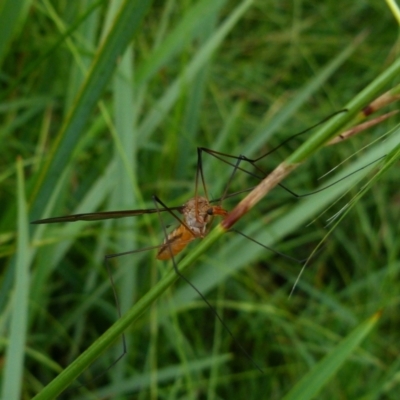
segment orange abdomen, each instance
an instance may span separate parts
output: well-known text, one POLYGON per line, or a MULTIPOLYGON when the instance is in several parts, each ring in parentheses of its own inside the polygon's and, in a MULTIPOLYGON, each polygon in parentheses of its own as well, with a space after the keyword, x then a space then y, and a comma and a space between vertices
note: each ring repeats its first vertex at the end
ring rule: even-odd
POLYGON ((183 225, 181 225, 169 234, 167 239, 162 246, 159 251, 156 258, 160 260, 168 260, 172 257, 171 254, 174 256, 178 254, 192 241, 197 237, 189 230, 183 225))

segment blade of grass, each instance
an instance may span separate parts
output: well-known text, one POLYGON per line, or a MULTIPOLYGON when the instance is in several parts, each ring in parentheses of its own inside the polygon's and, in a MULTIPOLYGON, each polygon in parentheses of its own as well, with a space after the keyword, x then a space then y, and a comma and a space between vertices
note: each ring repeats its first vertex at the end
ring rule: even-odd
POLYGON ((2 394, 2 399, 18 399, 21 395, 25 354, 25 346, 27 334, 28 314, 29 284, 29 268, 32 256, 29 244, 29 229, 26 202, 22 159, 18 159, 17 164, 18 191, 17 189, 18 213, 17 229, 18 235, 15 274, 15 289, 13 296, 9 342, 6 353, 3 379, 2 394))
MULTIPOLYGON (((118 180, 118 185, 111 197, 110 204, 110 209, 138 208, 142 198, 138 184, 137 161, 137 153, 138 131, 136 126, 137 112, 138 108, 133 91, 133 73, 134 69, 133 60, 134 49, 130 45, 121 59, 116 72, 113 84, 115 129, 119 142, 121 146, 116 145, 114 158, 116 165, 118 180)), ((118 287, 118 294, 121 310, 128 310, 137 297, 137 265, 126 265, 123 271, 121 283, 118 287)), ((117 364, 113 374, 113 381, 117 386, 124 377, 126 370, 127 357, 125 357, 117 364)), ((127 249, 136 248, 136 239, 125 235, 118 239, 116 251, 123 251, 127 249)), ((136 219, 125 219, 117 221, 113 221, 118 230, 135 232, 136 219)), ((119 357, 122 349, 118 348, 115 358, 119 357)), ((129 335, 126 339, 126 345, 130 348, 129 335)))
POLYGON ((329 381, 332 377, 344 363, 376 325, 380 319, 381 313, 377 313, 358 326, 345 338, 323 359, 296 384, 293 388, 284 398, 284 400, 305 400, 314 398, 329 381))
POLYGON ((395 0, 386 0, 386 2, 388 5, 388 6, 392 12, 398 24, 400 25, 400 10, 398 5, 397 5, 395 0))

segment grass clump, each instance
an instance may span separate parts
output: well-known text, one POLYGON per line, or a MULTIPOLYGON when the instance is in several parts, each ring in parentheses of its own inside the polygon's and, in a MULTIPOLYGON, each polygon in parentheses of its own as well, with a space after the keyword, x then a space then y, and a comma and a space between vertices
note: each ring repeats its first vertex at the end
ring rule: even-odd
MULTIPOLYGON (((169 266, 155 261, 155 253, 139 253, 113 260, 112 269, 123 314, 135 313, 135 322, 116 323, 115 303, 103 261, 104 255, 159 244, 163 239, 157 216, 111 221, 42 226, 28 231, 28 221, 50 216, 102 210, 154 207, 150 196, 155 193, 170 206, 181 204, 193 195, 197 145, 236 155, 255 157, 345 106, 397 60, 397 29, 386 4, 286 2, 241 1, 158 2, 133 1, 120 4, 102 1, 51 3, 45 0, 26 5, 8 1, 0 13, 1 51, 2 125, 0 248, 3 267, 0 293, 2 341, 5 352, 5 377, 14 376, 15 380, 3 379, 2 394, 25 398, 54 398, 83 372, 78 381, 87 385, 66 393, 65 398, 260 398, 260 394, 279 399, 286 395, 311 398, 299 382, 314 378, 323 398, 397 398, 398 341, 397 284, 399 266, 397 174, 392 166, 397 156, 364 170, 327 190, 300 200, 277 187, 238 222, 238 229, 275 249, 296 258, 308 257, 321 242, 322 248, 307 265, 290 299, 289 295, 302 266, 274 254, 230 232, 200 256, 195 243, 186 252, 199 258, 185 274, 214 304, 236 337, 265 371, 261 375, 241 353, 193 290, 181 281, 167 289, 175 278, 169 266), (368 190, 351 209, 327 226, 327 220, 359 195, 360 188, 369 182, 368 190), (119 333, 124 328, 129 352, 116 366, 106 369, 121 352, 119 333), (84 356, 89 369, 74 361, 88 348, 93 349, 84 356), (114 335, 92 345, 111 325, 114 335), (58 374, 72 362, 71 373, 58 374), (22 328, 18 341, 10 332, 22 328), (332 374, 311 375, 327 368, 332 374), (329 355, 342 353, 340 362, 329 355), (100 352, 113 341, 114 347, 100 352)), ((399 142, 395 116, 353 139, 316 152, 284 180, 284 185, 301 195, 323 187, 393 150, 399 142), (316 179, 350 157, 354 156, 320 183, 316 179), (392 130, 385 141, 373 141, 392 130)), ((220 197, 232 169, 210 157, 203 158, 209 194, 220 197)), ((310 132, 288 143, 261 163, 264 171, 271 171, 310 139, 310 132)), ((242 190, 260 182, 238 171, 229 190, 242 190)), ((382 87, 382 93, 398 83, 394 77, 382 87)), ((231 197, 223 205, 231 210, 239 200, 231 197)))

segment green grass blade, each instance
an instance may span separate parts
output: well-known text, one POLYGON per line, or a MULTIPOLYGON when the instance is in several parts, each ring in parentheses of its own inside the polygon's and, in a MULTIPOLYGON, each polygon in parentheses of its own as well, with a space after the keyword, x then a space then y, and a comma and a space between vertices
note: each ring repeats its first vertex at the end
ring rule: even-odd
MULTIPOLYGON (((115 75, 113 88, 115 131, 114 138, 116 142, 114 160, 116 164, 116 171, 118 178, 118 188, 112 193, 109 205, 110 209, 119 209, 140 208, 141 197, 138 185, 138 170, 137 149, 138 135, 136 124, 138 105, 134 95, 133 73, 134 69, 133 59, 134 49, 130 46, 121 59, 115 75)), ((137 268, 128 265, 123 271, 123 276, 118 294, 120 306, 123 311, 129 309, 137 296, 137 268)), ((131 231, 133 236, 125 235, 116 240, 115 252, 138 247, 133 235, 136 230, 136 219, 125 219, 116 221, 112 224, 119 230, 131 231)), ((118 364, 113 372, 113 381, 117 386, 125 374, 127 360, 126 356, 118 364)), ((121 353, 121 348, 117 347, 116 359, 121 353)), ((129 336, 126 345, 130 346, 129 336)))
POLYGON ((14 279, 15 285, 15 289, 13 293, 12 304, 11 323, 10 327, 9 342, 6 353, 3 379, 2 394, 2 399, 17 399, 21 397, 24 372, 25 348, 27 335, 28 315, 29 283, 29 270, 31 259, 31 252, 29 244, 29 238, 28 219, 26 202, 22 160, 20 158, 17 162, 18 192, 17 190, 18 212, 18 217, 17 228, 18 236, 16 258, 15 275, 14 279))
POLYGON ((380 313, 377 313, 369 319, 358 326, 333 349, 330 352, 326 357, 313 367, 311 371, 304 376, 283 399, 285 400, 306 400, 314 398, 320 391, 330 380, 333 376, 357 348, 364 339, 371 331, 379 321, 380 313))

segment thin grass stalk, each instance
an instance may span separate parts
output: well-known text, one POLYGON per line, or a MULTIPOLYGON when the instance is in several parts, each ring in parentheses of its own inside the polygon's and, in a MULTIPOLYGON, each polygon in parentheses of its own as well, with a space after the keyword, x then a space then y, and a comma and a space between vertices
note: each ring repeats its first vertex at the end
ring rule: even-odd
POLYGON ((367 320, 360 324, 346 337, 327 355, 306 374, 290 391, 282 400, 306 400, 314 398, 330 380, 335 374, 371 331, 375 327, 379 321, 381 316, 381 312, 377 312, 367 320))
POLYGON ((29 232, 26 201, 25 188, 22 159, 18 157, 17 164, 18 192, 18 215, 17 219, 18 233, 18 238, 16 262, 15 275, 15 285, 13 293, 12 310, 10 328, 9 344, 6 349, 5 361, 3 378, 2 395, 2 399, 16 399, 21 397, 24 368, 24 360, 26 356, 25 348, 27 339, 28 313, 29 307, 29 289, 30 265, 32 258, 32 252, 29 246, 29 232))

